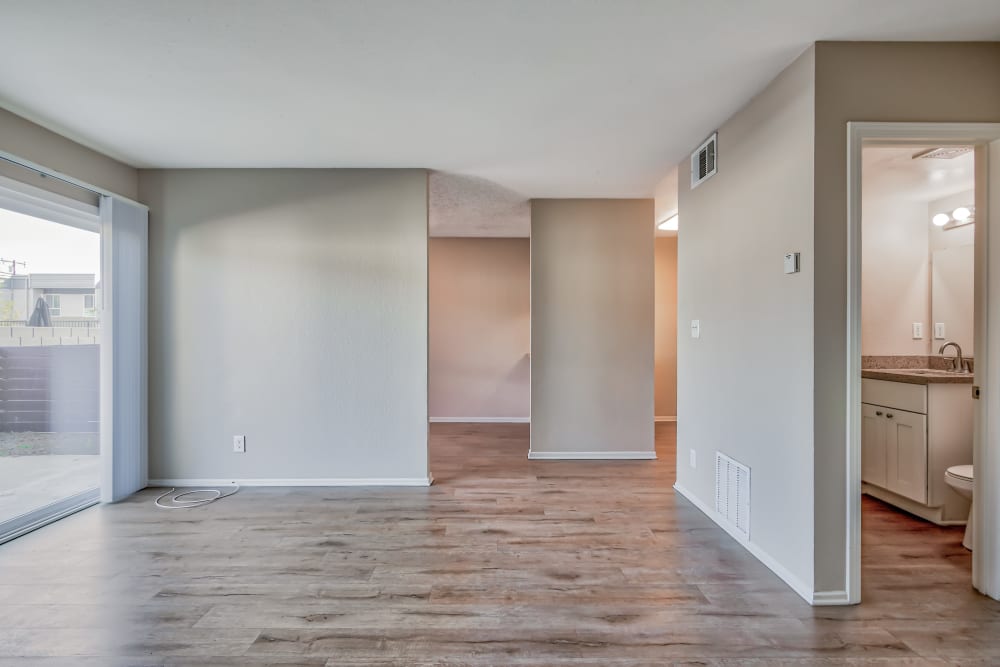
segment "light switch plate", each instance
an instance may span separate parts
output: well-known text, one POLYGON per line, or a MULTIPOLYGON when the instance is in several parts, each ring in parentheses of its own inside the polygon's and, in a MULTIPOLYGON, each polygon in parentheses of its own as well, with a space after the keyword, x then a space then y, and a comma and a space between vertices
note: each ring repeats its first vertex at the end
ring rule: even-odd
POLYGON ((934 338, 940 340, 944 340, 946 337, 946 332, 945 323, 939 322, 934 324, 934 338))
POLYGON ((800 252, 793 252, 784 254, 784 273, 789 274, 798 273, 800 270, 800 252))
POLYGON ((923 339, 924 335, 923 330, 923 323, 919 322, 914 322, 912 325, 912 339, 917 340, 923 339))
POLYGON ((697 463, 696 450, 690 448, 689 452, 690 462, 690 466, 692 469, 696 468, 697 463))
POLYGON ((700 320, 692 320, 690 326, 691 336, 694 340, 700 338, 700 320))

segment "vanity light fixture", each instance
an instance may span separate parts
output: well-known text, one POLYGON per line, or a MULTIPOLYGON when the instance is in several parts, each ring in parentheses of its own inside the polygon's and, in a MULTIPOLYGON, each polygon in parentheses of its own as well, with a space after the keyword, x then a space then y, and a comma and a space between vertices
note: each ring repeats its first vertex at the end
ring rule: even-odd
POLYGON ((960 222, 964 222, 968 220, 973 215, 969 208, 965 207, 958 207, 952 212, 952 216, 956 221, 960 222))
POLYGON ((975 219, 975 209, 972 205, 956 207, 950 214, 945 212, 938 213, 933 216, 931 220, 933 225, 948 230, 968 225, 974 223, 975 219))
POLYGON ((658 223, 657 228, 662 231, 678 231, 678 214, 674 214, 658 223))

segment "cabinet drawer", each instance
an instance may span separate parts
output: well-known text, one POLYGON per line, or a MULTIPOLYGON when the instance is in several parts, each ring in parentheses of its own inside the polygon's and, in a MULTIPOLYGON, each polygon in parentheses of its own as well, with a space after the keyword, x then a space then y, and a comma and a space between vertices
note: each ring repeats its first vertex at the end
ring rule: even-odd
POLYGON ((875 405, 884 406, 921 414, 927 414, 927 385, 921 385, 864 378, 862 382, 862 402, 875 405))

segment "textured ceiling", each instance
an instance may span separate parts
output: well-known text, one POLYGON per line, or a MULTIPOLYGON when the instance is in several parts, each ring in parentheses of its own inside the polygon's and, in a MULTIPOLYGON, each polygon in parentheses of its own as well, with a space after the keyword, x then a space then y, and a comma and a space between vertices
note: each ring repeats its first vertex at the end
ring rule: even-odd
MULTIPOLYGON (((0 59, 0 105, 74 139, 139 167, 420 167, 469 178, 469 192, 504 217, 488 228, 514 229, 517 208, 478 184, 482 179, 524 197, 649 197, 672 167, 815 40, 987 40, 1000 38, 1000 2, 993 0, 757 0, 753 2, 670 0, 177 0, 156 3, 128 0, 0 0, 0 36, 6 57, 0 59)), ((453 229, 459 210, 450 205, 437 224, 453 229)), ((459 191, 445 182, 439 195, 454 200, 459 191)), ((471 214, 469 225, 484 225, 471 214)))
POLYGON ((525 197, 485 179, 441 172, 432 172, 429 176, 429 232, 431 236, 529 237, 530 233, 530 202, 525 197))

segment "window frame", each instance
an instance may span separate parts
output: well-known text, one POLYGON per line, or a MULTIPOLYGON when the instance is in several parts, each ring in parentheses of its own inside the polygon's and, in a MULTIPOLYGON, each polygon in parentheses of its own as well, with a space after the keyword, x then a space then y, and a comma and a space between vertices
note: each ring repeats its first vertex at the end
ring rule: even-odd
POLYGON ((61 300, 62 294, 58 293, 44 293, 43 297, 48 306, 50 317, 61 317, 61 300))

